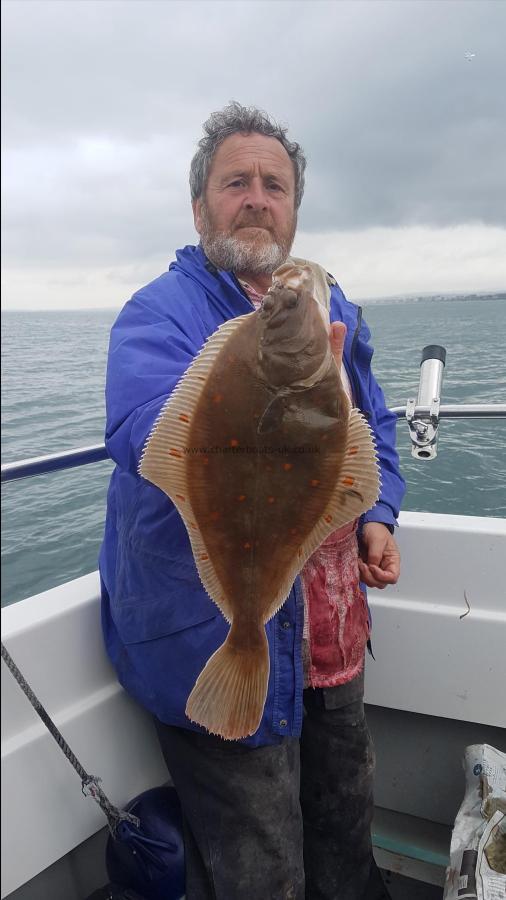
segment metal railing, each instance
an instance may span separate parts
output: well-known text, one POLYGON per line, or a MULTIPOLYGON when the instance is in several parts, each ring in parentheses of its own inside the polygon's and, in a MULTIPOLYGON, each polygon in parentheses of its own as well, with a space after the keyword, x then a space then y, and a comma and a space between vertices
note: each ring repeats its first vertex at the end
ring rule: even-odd
MULTIPOLYGON (((63 470, 109 459, 109 455, 104 444, 98 444, 43 456, 31 458, 1 465, 1 482, 3 483, 63 470)), ((473 404, 445 405, 439 407, 439 419, 446 418, 450 419, 467 418, 506 418, 506 403, 502 404, 473 404)), ((415 416, 421 419, 428 418, 431 411, 431 407, 415 407, 415 416)), ((408 406, 391 407, 391 411, 397 416, 398 421, 406 417, 408 406)))
POLYGON ((104 444, 99 444, 42 456, 30 458, 10 463, 2 464, 1 469, 1 482, 3 483, 80 466, 109 459, 109 455, 104 444))

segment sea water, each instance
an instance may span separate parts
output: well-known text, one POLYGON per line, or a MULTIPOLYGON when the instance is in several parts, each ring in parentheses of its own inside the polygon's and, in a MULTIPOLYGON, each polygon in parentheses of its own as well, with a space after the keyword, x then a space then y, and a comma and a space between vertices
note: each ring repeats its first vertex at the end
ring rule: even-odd
MULTIPOLYGON (((104 436, 104 384, 109 330, 119 310, 73 310, 3 313, 2 360, 2 463, 100 443, 104 436)), ((421 349, 428 344, 442 344, 447 350, 442 403, 481 403, 506 402, 506 296, 492 298, 426 299, 363 304, 365 318, 372 331, 374 373, 382 386, 389 406, 401 406, 417 394, 421 349)), ((113 464, 109 461, 2 485, 2 606, 95 570, 103 528, 107 487, 113 464)), ((442 420, 436 460, 419 462, 411 457, 407 424, 401 421, 397 427, 399 456, 407 487, 403 509, 466 515, 506 517, 506 420, 442 420)))

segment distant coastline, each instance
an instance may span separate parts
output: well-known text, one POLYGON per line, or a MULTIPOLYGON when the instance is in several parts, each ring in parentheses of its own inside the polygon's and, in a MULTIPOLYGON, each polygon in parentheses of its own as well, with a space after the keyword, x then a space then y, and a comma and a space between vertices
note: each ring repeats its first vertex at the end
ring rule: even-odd
MULTIPOLYGON (((493 292, 473 292, 459 293, 455 292, 441 293, 420 293, 402 294, 379 297, 354 297, 345 293, 348 299, 355 304, 364 305, 388 305, 423 302, 484 301, 506 300, 506 289, 493 292)), ((29 308, 3 307, 1 311, 3 315, 7 313, 56 313, 61 314, 66 312, 77 313, 119 313, 121 306, 74 307, 70 305, 64 309, 54 307, 46 308, 29 308)))
POLYGON ((506 290, 494 292, 441 293, 411 294, 406 294, 373 298, 349 298, 352 302, 365 305, 369 304, 386 305, 392 305, 398 303, 437 302, 450 302, 457 301, 462 302, 469 301, 506 300, 506 290))

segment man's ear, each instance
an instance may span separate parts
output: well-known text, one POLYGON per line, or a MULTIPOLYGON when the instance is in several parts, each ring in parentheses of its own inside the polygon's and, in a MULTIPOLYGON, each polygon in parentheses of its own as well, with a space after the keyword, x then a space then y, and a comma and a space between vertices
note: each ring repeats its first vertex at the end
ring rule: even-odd
POLYGON ((201 198, 197 198, 196 200, 192 201, 192 205, 194 220, 195 229, 199 235, 202 233, 202 218, 201 213, 202 203, 201 198))

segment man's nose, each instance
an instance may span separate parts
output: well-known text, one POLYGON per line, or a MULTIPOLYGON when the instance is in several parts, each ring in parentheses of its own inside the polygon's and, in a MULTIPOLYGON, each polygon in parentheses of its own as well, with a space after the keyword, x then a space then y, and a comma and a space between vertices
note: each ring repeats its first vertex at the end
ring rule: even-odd
POLYGON ((249 187, 244 203, 245 207, 249 209, 264 210, 268 208, 269 195, 262 183, 255 180, 253 180, 249 187))

